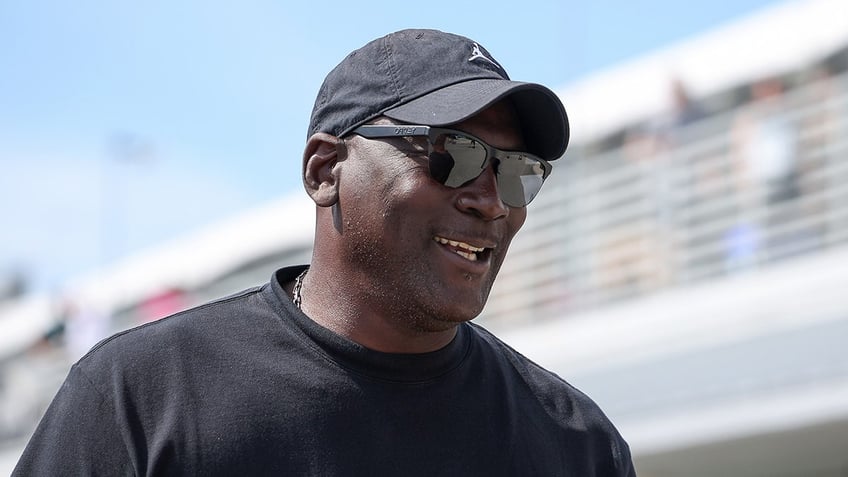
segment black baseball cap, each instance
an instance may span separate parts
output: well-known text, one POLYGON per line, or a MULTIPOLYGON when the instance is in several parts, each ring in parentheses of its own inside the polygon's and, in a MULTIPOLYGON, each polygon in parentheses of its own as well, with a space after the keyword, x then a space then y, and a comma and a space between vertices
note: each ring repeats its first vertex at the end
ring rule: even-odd
POLYGON ((504 69, 487 50, 476 42, 462 36, 430 29, 409 29, 396 32, 372 41, 351 53, 328 74, 318 93, 310 121, 309 136, 320 131, 342 138, 359 126, 379 116, 384 116, 406 123, 433 126, 446 126, 465 120, 501 99, 509 98, 516 109, 528 150, 547 160, 556 160, 564 154, 569 140, 569 126, 565 109, 557 95, 547 87, 534 83, 512 81, 504 69))

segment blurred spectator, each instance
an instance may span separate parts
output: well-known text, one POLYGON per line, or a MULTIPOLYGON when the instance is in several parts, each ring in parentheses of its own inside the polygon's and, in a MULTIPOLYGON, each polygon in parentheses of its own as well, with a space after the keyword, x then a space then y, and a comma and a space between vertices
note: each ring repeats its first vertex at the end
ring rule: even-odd
POLYGON ((694 99, 683 81, 675 76, 669 81, 668 97, 669 109, 659 116, 654 123, 653 130, 654 141, 659 149, 667 149, 687 145, 687 140, 685 136, 686 128, 707 116, 705 110, 699 102, 694 99))
MULTIPOLYGON (((597 253, 606 256, 598 261, 600 265, 595 275, 598 286, 619 296, 646 293, 667 285, 673 280, 673 256, 671 238, 674 221, 674 203, 672 179, 668 172, 672 166, 666 159, 671 159, 666 154, 685 144, 680 133, 685 127, 705 117, 704 110, 690 95, 683 82, 678 78, 673 78, 669 84, 670 108, 661 116, 626 129, 622 146, 623 159, 637 168, 638 186, 635 181, 627 190, 637 189, 642 193, 649 212, 638 219, 616 227, 606 232, 598 244, 597 253), (644 164, 661 159, 660 163, 644 164)), ((630 198, 629 204, 641 198, 630 198)))
POLYGON ((687 126, 705 117, 706 113, 699 103, 693 99, 686 86, 682 80, 676 77, 671 80, 670 87, 671 101, 672 107, 669 119, 669 128, 673 130, 687 126))
POLYGON ((732 131, 732 150, 735 173, 738 222, 727 231, 725 238, 726 260, 729 269, 754 264, 761 245, 765 245, 769 260, 783 254, 779 249, 788 245, 782 241, 793 241, 795 237, 784 237, 775 232, 781 224, 794 218, 793 208, 785 203, 797 198, 799 194, 798 171, 798 129, 789 114, 785 98, 785 86, 782 78, 770 77, 753 83, 750 88, 751 104, 736 117, 732 131), (756 210, 765 210, 765 216, 751 214, 756 210))
POLYGON ((784 100, 784 84, 780 78, 768 78, 754 83, 751 87, 752 106, 738 116, 733 131, 739 177, 744 187, 763 191, 768 202, 772 203, 794 198, 797 194, 797 131, 795 126, 787 115, 784 100))

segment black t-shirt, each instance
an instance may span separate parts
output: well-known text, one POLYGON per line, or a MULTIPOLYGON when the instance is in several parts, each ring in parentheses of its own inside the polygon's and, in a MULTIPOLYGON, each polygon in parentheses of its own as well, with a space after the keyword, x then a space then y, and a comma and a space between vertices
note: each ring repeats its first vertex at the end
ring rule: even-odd
POLYGON ((29 443, 13 475, 293 475, 338 476, 635 476, 628 446, 594 402, 555 375, 534 364, 476 324, 460 324, 456 338, 441 350, 423 354, 389 354, 367 349, 316 324, 294 307, 281 285, 294 278, 302 267, 281 268, 268 284, 118 334, 98 344, 74 366, 29 443))

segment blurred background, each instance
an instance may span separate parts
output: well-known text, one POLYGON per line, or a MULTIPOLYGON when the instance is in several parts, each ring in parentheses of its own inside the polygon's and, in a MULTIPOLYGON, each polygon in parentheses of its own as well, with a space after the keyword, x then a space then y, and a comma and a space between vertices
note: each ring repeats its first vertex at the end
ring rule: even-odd
POLYGON ((268 280, 273 269, 310 260, 313 213, 298 176, 312 101, 325 74, 351 50, 392 30, 426 26, 463 34, 481 42, 516 79, 545 83, 560 94, 572 121, 572 145, 532 205, 479 322, 598 401, 630 443, 640 476, 848 476, 848 163, 848 17, 843 0, 766 0, 590 2, 529 1, 462 4, 435 1, 423 6, 376 1, 365 4, 254 2, 61 2, 0 2, 0 474, 10 472, 26 441, 71 365, 104 336, 268 280))

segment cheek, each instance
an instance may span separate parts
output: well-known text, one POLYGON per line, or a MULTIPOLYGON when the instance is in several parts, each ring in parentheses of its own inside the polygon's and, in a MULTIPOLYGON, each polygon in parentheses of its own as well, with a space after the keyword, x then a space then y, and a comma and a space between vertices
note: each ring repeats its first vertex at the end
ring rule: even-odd
POLYGON ((409 194, 420 180, 426 178, 428 172, 425 164, 420 163, 393 149, 386 150, 373 147, 365 150, 366 154, 354 159, 356 162, 351 173, 354 181, 360 190, 373 192, 377 197, 388 197, 391 193, 404 195, 409 194))
POLYGON ((421 191, 428 186, 429 177, 423 176, 416 164, 404 164, 399 162, 389 165, 385 164, 380 167, 350 170, 340 185, 340 205, 344 216, 345 229, 366 227, 373 230, 397 227, 397 220, 419 215, 433 205, 421 200, 421 191))
POLYGON ((422 201, 427 202, 428 192, 431 192, 434 184, 426 168, 417 162, 406 157, 389 157, 386 163, 382 164, 379 170, 372 171, 367 180, 376 200, 380 202, 380 206, 384 213, 391 213, 394 209, 415 207, 422 201))
POLYGON ((414 171, 406 171, 388 178, 388 181, 379 193, 377 198, 380 202, 380 212, 384 220, 383 224, 389 234, 400 234, 412 224, 421 224, 428 221, 434 210, 438 210, 438 206, 440 197, 429 189, 428 177, 422 177, 414 171))

